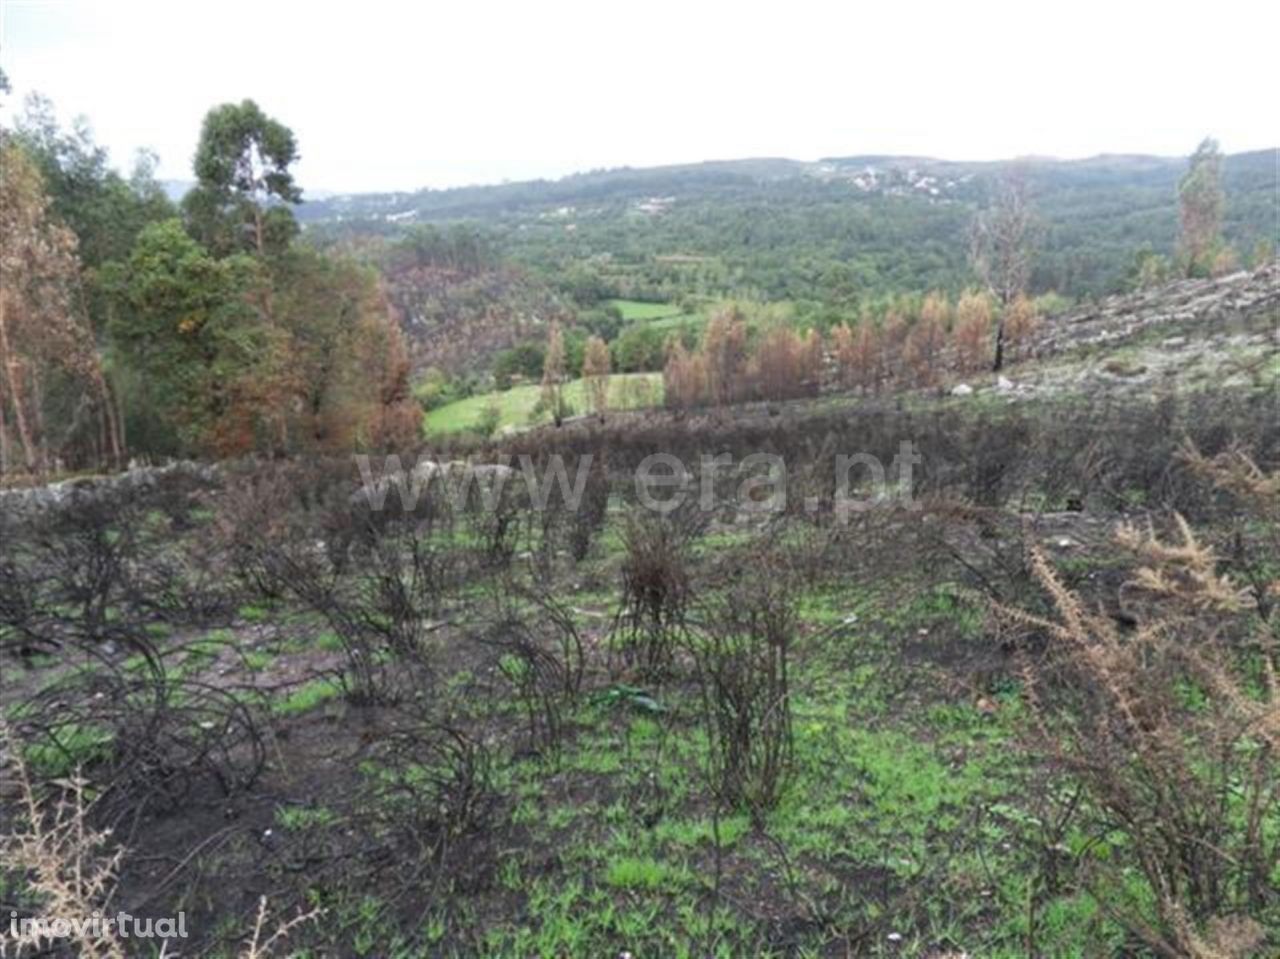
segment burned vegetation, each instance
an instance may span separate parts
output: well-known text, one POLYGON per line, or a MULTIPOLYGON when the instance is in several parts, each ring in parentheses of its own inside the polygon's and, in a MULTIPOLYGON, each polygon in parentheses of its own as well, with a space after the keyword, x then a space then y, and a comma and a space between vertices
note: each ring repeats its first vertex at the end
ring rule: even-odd
MULTIPOLYGON (((869 403, 854 411, 579 424, 470 451, 475 460, 522 466, 439 469, 407 500, 395 486, 375 509, 352 462, 336 459, 228 463, 215 470, 159 470, 150 483, 79 482, 52 496, 5 494, 0 572, 5 788, 3 907, 22 918, 49 908, 185 917, 189 938, 165 946, 169 955, 1076 955, 1248 956, 1272 953, 1280 908, 1277 472, 1280 438, 1269 396, 1243 393, 1118 403, 1025 403, 996 410, 869 403), (891 462, 904 436, 920 451, 908 489, 835 511, 838 451, 863 450, 891 462), (741 467, 700 471, 701 456, 773 451, 788 465, 786 501, 761 510, 741 467), (684 492, 715 494, 660 510, 637 499, 635 472, 657 450, 689 464, 684 492), (556 455, 583 483, 529 487, 556 455)), ((45 954, 126 955, 118 939, 42 942, 45 954)))

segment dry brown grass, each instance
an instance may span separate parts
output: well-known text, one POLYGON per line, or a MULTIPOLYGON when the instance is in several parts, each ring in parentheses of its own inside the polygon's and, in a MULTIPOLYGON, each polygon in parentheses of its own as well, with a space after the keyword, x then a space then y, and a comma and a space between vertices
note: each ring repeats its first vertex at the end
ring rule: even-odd
MULTIPOLYGON (((105 911, 114 891, 123 849, 110 850, 110 832, 94 830, 88 823, 89 803, 86 799, 86 781, 78 776, 53 784, 61 789, 56 800, 39 796, 29 777, 20 742, 0 719, 0 747, 3 751, 5 774, 16 788, 23 815, 22 821, 0 837, 0 860, 6 869, 24 876, 27 886, 40 898, 43 914, 52 917, 88 917, 105 911)), ((125 953, 116 938, 85 933, 74 940, 77 951, 87 959, 124 959, 125 953)), ((0 954, 11 944, 18 955, 27 949, 39 952, 43 939, 21 933, 14 939, 7 923, 0 933, 0 954)))
MULTIPOLYGON (((1280 863, 1280 686, 1277 682, 1277 638, 1253 595, 1220 572, 1218 558, 1181 517, 1174 517, 1174 539, 1123 526, 1116 542, 1132 556, 1134 570, 1122 590, 1137 625, 1125 625, 1069 590, 1041 551, 1031 549, 1031 572, 1052 603, 1053 615, 1039 615, 1003 604, 994 607, 997 620, 1013 632, 1047 639, 1043 653, 1021 644, 1020 661, 1033 745, 1086 790, 1088 827, 1101 854, 1083 854, 1079 865, 1097 900, 1157 954, 1212 959, 1256 955, 1267 939, 1264 922, 1280 908, 1280 898, 1271 880, 1280 863), (1151 896, 1134 895, 1128 879, 1135 871, 1143 877, 1151 896)), ((1203 469, 1217 471, 1221 486, 1267 495, 1275 482, 1245 458, 1203 462, 1203 469)))
POLYGON ((322 914, 322 910, 314 909, 309 912, 300 914, 289 920, 278 925, 272 933, 266 935, 265 930, 268 914, 268 901, 266 895, 260 898, 252 935, 240 953, 240 959, 268 959, 276 948, 282 946, 290 934, 298 927, 316 919, 322 914))

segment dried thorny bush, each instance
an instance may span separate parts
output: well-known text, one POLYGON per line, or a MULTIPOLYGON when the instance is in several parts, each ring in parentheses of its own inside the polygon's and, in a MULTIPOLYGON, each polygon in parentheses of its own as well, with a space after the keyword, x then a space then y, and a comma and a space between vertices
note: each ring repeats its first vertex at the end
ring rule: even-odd
POLYGON ((1225 545, 1225 557, 1232 574, 1247 584, 1262 618, 1270 621, 1280 603, 1280 572, 1275 563, 1280 554, 1280 470, 1266 473, 1245 449, 1233 446, 1212 457, 1206 457, 1188 441, 1179 452, 1179 458, 1193 474, 1209 483, 1227 498, 1231 508, 1224 524, 1228 541, 1225 545))
MULTIPOLYGON (((25 743, 0 719, 0 768, 16 790, 17 805, 12 828, 0 835, 0 874, 9 889, 15 887, 30 894, 33 918, 69 920, 70 938, 62 941, 83 959, 125 959, 127 942, 109 925, 84 922, 93 917, 106 917, 108 907, 115 894, 126 850, 113 842, 111 831, 94 827, 91 820, 93 786, 79 775, 35 784, 23 756, 25 743)), ((241 959, 268 959, 299 926, 320 916, 317 908, 280 924, 272 931, 266 930, 267 900, 261 897, 253 930, 240 953, 241 959)), ((0 956, 13 946, 15 956, 57 954, 57 944, 18 923, 0 925, 0 956)), ((164 940, 160 956, 168 955, 168 939, 164 940)))
POLYGON ((793 585, 781 558, 762 550, 754 565, 755 575, 710 602, 701 628, 686 642, 696 666, 702 713, 709 740, 709 778, 717 800, 727 807, 746 809, 757 822, 779 801, 794 769, 789 674, 789 659, 798 624, 793 585))
POLYGON ((1041 616, 1007 605, 995 606, 996 619, 1015 632, 1048 640, 1042 653, 1024 648, 1019 656, 1032 744, 1085 789, 1082 813, 1093 835, 1078 865, 1099 902, 1155 952, 1166 956, 1223 957, 1253 955, 1280 914, 1280 892, 1273 881, 1280 864, 1280 688, 1276 670, 1277 636, 1259 616, 1255 600, 1219 572, 1217 558, 1177 516, 1177 541, 1122 527, 1117 540, 1135 557, 1136 569, 1122 592, 1133 626, 1092 608, 1069 589, 1038 548, 1030 550, 1033 575, 1052 601, 1054 615, 1041 616), (1135 872, 1145 880, 1146 892, 1137 894, 1127 878, 1135 872))
MULTIPOLYGON (((123 849, 110 849, 110 832, 93 828, 89 822, 87 784, 78 774, 57 784, 63 791, 51 797, 39 796, 23 758, 23 744, 0 719, 0 757, 5 775, 16 787, 21 809, 14 827, 0 836, 0 870, 25 884, 39 901, 38 908, 42 916, 76 918, 101 914, 114 892, 123 849)), ((76 931, 74 943, 79 955, 91 959, 124 959, 125 951, 115 936, 96 935, 91 927, 76 931)), ((8 922, 0 930, 0 953, 7 954, 7 948, 41 950, 43 940, 19 934, 12 939, 8 922)))
POLYGON ((266 896, 260 896, 253 930, 240 954, 240 959, 268 959, 278 946, 282 946, 287 939, 297 928, 320 917, 324 910, 316 908, 305 913, 301 913, 286 921, 279 923, 274 930, 267 932, 268 900, 266 896))

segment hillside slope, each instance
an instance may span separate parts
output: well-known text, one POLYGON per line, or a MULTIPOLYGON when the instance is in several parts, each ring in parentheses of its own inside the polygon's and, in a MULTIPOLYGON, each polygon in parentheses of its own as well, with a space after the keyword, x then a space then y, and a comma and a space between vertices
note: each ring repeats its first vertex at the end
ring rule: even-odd
MULTIPOLYGON (((609 278, 613 295, 668 299, 685 294, 745 295, 768 299, 812 300, 837 307, 885 294, 939 288, 955 291, 972 282, 966 257, 968 228, 974 211, 988 202, 993 187, 1015 165, 1024 172, 1044 230, 1032 288, 1085 298, 1122 288, 1141 249, 1172 255, 1178 232, 1176 187, 1187 166, 1185 159, 1147 156, 1105 156, 1069 161, 1039 159, 970 163, 911 157, 855 156, 809 162, 768 158, 585 173, 554 180, 412 192, 335 196, 303 204, 298 217, 318 234, 396 234, 415 224, 466 221, 492 231, 507 255, 554 278, 582 266, 609 278)), ((1223 162, 1226 239, 1246 257, 1260 241, 1277 242, 1277 150, 1228 155, 1223 162)))

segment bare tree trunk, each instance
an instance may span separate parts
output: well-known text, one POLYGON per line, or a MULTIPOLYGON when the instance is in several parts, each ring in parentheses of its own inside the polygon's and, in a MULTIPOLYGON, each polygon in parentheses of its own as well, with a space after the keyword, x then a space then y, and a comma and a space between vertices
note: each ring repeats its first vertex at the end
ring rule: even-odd
POLYGON ((115 424, 115 429, 117 440, 117 454, 119 458, 117 465, 122 467, 126 465, 124 460, 127 450, 126 422, 123 409, 123 399, 117 395, 113 397, 114 402, 112 410, 115 424))
POLYGON ((114 413, 115 411, 110 389, 104 374, 99 368, 94 375, 101 405, 100 422, 105 454, 112 466, 119 466, 122 452, 114 413))
MULTIPOLYGON (((0 476, 7 474, 10 467, 10 439, 7 424, 5 397, 5 390, 0 388, 0 476)), ((0 380, 1 388, 4 381, 0 380)))
POLYGON ((47 432, 44 421, 43 386, 40 366, 33 365, 31 371, 31 402, 30 416, 33 423, 36 448, 38 472, 43 475, 48 471, 51 460, 48 449, 47 432))
POLYGON ((976 218, 971 228, 970 241, 970 259, 975 271, 983 280, 1001 307, 1001 316, 997 323, 993 370, 999 372, 1004 366, 1005 337, 1004 312, 1027 289, 1030 279, 1038 230, 1038 223, 1031 204, 1026 169, 1016 168, 1005 175, 991 208, 976 218))
POLYGON ((6 298, 0 295, 0 361, 4 363, 14 415, 15 423, 22 446, 25 465, 28 471, 34 472, 36 468, 36 453, 31 432, 23 406, 20 362, 11 349, 8 333, 8 324, 6 314, 6 298))

